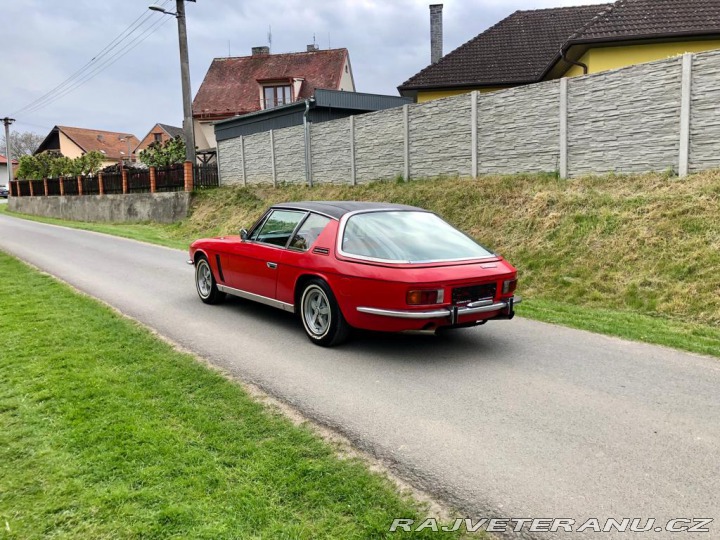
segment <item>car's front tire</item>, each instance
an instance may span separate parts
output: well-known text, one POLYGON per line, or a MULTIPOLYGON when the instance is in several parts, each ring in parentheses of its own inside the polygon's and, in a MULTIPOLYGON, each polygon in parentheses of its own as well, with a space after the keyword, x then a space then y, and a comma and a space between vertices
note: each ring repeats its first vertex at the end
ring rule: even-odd
POLYGON ((308 338, 315 344, 327 347, 339 344, 347 338, 350 329, 341 312, 330 287, 323 281, 319 279, 313 279, 304 286, 301 297, 300 306, 300 316, 308 338))
POLYGON ((199 296, 202 301, 207 304, 216 304, 224 300, 226 294, 217 288, 217 284, 207 259, 203 256, 198 258, 195 265, 195 278, 196 288, 199 296))

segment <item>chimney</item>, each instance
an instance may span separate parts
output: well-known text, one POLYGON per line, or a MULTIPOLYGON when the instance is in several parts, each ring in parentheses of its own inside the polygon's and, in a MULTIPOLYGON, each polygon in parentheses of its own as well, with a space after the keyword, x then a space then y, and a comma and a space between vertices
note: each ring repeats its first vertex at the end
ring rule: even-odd
POLYGON ((252 47, 252 56, 262 55, 266 55, 270 54, 270 48, 267 46, 261 46, 257 47, 252 47))
POLYGON ((443 35, 442 14, 443 4, 434 4, 429 6, 430 10, 430 26, 431 48, 431 63, 434 64, 438 62, 443 56, 443 35))
POLYGON ((307 52, 314 52, 319 50, 319 47, 315 44, 310 44, 308 45, 307 46, 307 52))

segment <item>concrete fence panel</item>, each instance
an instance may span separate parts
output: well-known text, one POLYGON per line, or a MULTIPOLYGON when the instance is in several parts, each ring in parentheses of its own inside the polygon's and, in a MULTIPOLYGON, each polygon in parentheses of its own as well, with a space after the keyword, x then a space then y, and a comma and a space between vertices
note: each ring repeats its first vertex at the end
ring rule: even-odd
POLYGON ((374 180, 393 179, 403 174, 404 166, 404 156, 403 107, 365 114, 356 117, 355 124, 355 150, 357 182, 362 183, 374 180))
POLYGON ((351 173, 351 164, 350 125, 348 120, 340 120, 320 123, 312 125, 311 137, 313 182, 320 184, 352 184, 351 173))
POLYGON ((302 184, 306 183, 305 166, 304 143, 304 131, 303 126, 293 126, 293 127, 276 130, 274 133, 275 145, 275 160, 277 179, 279 183, 297 183, 302 184))
POLYGON ((430 177, 442 175, 470 176, 471 172, 471 95, 467 94, 409 106, 410 177, 430 177))
POLYGON ((478 99, 478 174, 529 172, 546 172, 559 170, 560 138, 559 116, 560 108, 560 93, 559 80, 545 83, 511 89, 498 92, 479 94, 478 99))
POLYGON ((569 170, 572 176, 613 171, 625 173, 668 170, 677 170, 679 158, 682 58, 678 57, 670 60, 640 65, 620 70, 569 80, 568 96, 569 170))
POLYGON ((720 166, 720 51, 695 56, 693 60, 692 75, 690 138, 690 171, 694 172, 720 166))
POLYGON ((273 173, 272 154, 270 146, 271 142, 270 132, 263 132, 244 137, 244 154, 246 159, 245 170, 248 184, 266 183, 269 184, 274 184, 273 173))
POLYGON ((218 141, 218 164, 221 176, 221 185, 243 184, 243 170, 242 147, 241 138, 218 141))

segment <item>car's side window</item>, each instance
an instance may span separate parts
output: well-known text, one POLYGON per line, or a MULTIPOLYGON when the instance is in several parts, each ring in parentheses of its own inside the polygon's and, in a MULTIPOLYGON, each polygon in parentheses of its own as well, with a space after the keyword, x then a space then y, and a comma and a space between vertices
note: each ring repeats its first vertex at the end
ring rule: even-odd
POLYGON ((254 231, 250 239, 254 241, 275 245, 281 247, 285 247, 297 226, 305 216, 307 212, 288 210, 273 210, 263 224, 254 231))
POLYGON ((288 248, 304 251, 308 250, 319 236, 327 225, 332 219, 314 213, 309 215, 295 234, 288 248))

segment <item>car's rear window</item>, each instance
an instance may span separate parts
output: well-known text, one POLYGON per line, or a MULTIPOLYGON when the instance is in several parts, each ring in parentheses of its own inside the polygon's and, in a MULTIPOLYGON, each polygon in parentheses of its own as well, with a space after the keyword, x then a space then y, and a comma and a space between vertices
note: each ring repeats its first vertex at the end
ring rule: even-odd
POLYGON ((422 262, 493 257, 492 253, 432 213, 417 211, 381 211, 361 213, 351 216, 346 222, 342 236, 341 251, 349 255, 395 262, 422 262))

